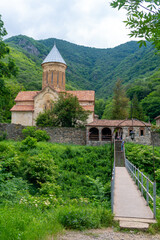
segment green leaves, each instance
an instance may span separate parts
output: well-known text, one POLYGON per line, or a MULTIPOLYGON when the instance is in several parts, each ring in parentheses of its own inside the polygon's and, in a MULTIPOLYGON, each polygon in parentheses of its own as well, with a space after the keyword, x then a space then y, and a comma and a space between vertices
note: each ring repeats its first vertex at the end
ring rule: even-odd
POLYGON ((111 118, 114 119, 124 119, 128 117, 128 106, 129 100, 126 96, 124 89, 123 89, 121 80, 118 80, 115 85, 113 99, 112 111, 112 115, 111 118))
MULTIPOLYGON (((160 1, 156 0, 131 0, 133 1, 127 0, 115 0, 117 1, 112 1, 111 6, 114 8, 118 8, 118 10, 122 8, 126 9, 127 11, 127 21, 125 21, 127 27, 128 26, 131 30, 130 37, 134 37, 143 38, 153 43, 157 50, 160 50, 160 46, 159 42, 160 38, 160 11, 159 4, 160 6, 160 1)), ((144 46, 144 41, 140 41, 140 48, 143 44, 144 46)))

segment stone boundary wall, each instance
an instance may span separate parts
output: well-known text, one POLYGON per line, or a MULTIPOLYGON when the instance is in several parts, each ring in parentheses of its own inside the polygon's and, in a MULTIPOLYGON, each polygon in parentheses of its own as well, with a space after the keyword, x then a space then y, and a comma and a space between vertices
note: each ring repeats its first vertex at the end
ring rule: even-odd
POLYGON ((156 146, 160 146, 160 133, 154 132, 152 134, 152 145, 156 146))
MULTIPOLYGON (((43 128, 37 127, 37 129, 45 130, 50 136, 50 142, 61 143, 66 143, 80 145, 86 145, 86 131, 85 129, 71 128, 65 128, 51 127, 47 127, 43 128)), ((22 130, 27 127, 19 124, 12 124, 4 123, 0 123, 0 132, 6 132, 7 136, 6 139, 18 140, 22 140, 23 139, 22 130)))

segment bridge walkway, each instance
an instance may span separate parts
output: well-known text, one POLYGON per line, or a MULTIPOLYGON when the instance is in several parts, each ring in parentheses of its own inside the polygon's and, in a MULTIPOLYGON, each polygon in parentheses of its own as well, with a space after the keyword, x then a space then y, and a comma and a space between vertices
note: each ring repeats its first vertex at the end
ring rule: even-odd
MULTIPOLYGON (((149 206, 148 207, 146 201, 139 190, 137 186, 129 174, 126 168, 122 166, 126 165, 124 163, 125 154, 120 154, 121 157, 119 158, 120 147, 116 145, 115 150, 116 150, 115 155, 115 162, 117 166, 115 166, 115 175, 114 192, 114 196, 113 211, 115 218, 115 219, 120 221, 120 227, 129 228, 140 228, 144 229, 149 227, 149 223, 155 223, 154 215, 149 206)), ((118 144, 119 146, 120 142, 120 140, 118 144)))

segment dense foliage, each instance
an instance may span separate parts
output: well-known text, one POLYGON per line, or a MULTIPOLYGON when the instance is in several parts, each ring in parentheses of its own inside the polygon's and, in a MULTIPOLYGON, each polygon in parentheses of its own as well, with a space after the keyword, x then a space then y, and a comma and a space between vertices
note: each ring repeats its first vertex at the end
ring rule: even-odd
MULTIPOLYGON (((130 161, 141 170, 145 173, 150 176, 153 181, 154 177, 154 160, 155 162, 155 171, 158 173, 160 169, 160 147, 154 147, 154 152, 153 150, 153 146, 149 146, 141 145, 137 144, 127 143, 125 147, 126 151, 126 155, 129 161, 130 161)), ((160 195, 160 180, 159 175, 156 175, 157 187, 157 189, 160 195)))
POLYGON ((113 96, 112 110, 111 119, 126 119, 128 116, 128 108, 129 100, 126 96, 126 94, 122 86, 122 84, 120 80, 118 80, 115 85, 113 96))
POLYGON ((142 106, 140 102, 139 102, 136 93, 135 95, 134 93, 133 98, 131 102, 131 106, 129 112, 129 117, 131 118, 138 119, 142 121, 143 121, 145 117, 144 115, 142 106))
POLYGON ((64 94, 60 94, 58 100, 55 102, 51 103, 51 109, 39 114, 36 120, 37 127, 38 126, 51 126, 70 127, 80 127, 85 125, 89 114, 89 111, 85 111, 81 105, 80 105, 77 97, 70 94, 68 94, 62 93, 64 94))
MULTIPOLYGON (((110 145, 99 147, 76 146, 55 144, 39 142, 31 136, 27 136, 27 138, 21 142, 7 141, 0 141, 0 220, 1 224, 0 229, 0 239, 8 240, 15 239, 29 240, 32 239, 45 239, 47 236, 55 234, 63 228, 81 229, 90 228, 95 228, 103 226, 108 226, 112 224, 112 216, 110 208, 110 190, 111 168, 111 158, 110 145)), ((29 135, 29 129, 23 133, 29 135)), ((32 129, 30 131, 32 134, 32 129)))
POLYGON ((160 71, 157 71, 156 73, 147 78, 143 79, 138 79, 133 83, 128 85, 127 88, 127 95, 131 100, 136 93, 139 102, 143 109, 145 115, 147 115, 152 122, 156 116, 160 115, 160 107, 159 109, 160 103, 159 93, 160 85, 160 71))
MULTIPOLYGON (((158 50, 160 50, 160 41, 159 43, 160 37, 160 1, 158 0, 115 0, 111 2, 111 6, 115 8, 118 7, 118 9, 124 8, 127 12, 127 21, 125 21, 127 28, 128 26, 131 30, 130 37, 135 37, 144 38, 148 41, 153 42, 153 43, 158 50)), ((143 40, 142 40, 138 42, 140 42, 140 46, 142 46, 142 44, 146 45, 145 41, 143 40)))
POLYGON ((51 138, 50 137, 47 133, 46 131, 42 130, 37 130, 35 126, 34 128, 33 126, 31 127, 27 127, 22 130, 22 133, 24 137, 25 138, 29 136, 30 137, 36 138, 38 142, 39 141, 47 141, 51 138))
POLYGON ((9 78, 12 76, 16 76, 17 72, 17 68, 15 65, 14 61, 10 56, 10 48, 4 43, 3 38, 7 33, 4 27, 4 24, 2 20, 1 19, 1 14, 0 16, 0 122, 7 121, 10 119, 10 111, 9 113, 10 108, 12 105, 13 97, 11 89, 7 87, 5 83, 3 78, 9 78))

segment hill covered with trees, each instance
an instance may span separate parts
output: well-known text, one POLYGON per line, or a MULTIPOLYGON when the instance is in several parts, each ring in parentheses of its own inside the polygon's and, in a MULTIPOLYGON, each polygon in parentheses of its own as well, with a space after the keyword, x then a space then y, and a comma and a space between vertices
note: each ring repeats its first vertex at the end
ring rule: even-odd
POLYGON ((42 73, 41 64, 46 55, 49 53, 55 42, 57 46, 68 66, 66 73, 67 83, 67 88, 86 89, 86 90, 91 89, 96 91, 96 96, 97 98, 101 97, 106 99, 112 94, 113 86, 119 77, 123 83, 133 82, 138 78, 143 78, 149 76, 158 70, 160 61, 160 56, 154 54, 154 49, 148 42, 147 47, 139 48, 137 42, 132 41, 111 49, 100 49, 81 46, 57 39, 53 38, 42 40, 35 40, 26 36, 19 35, 19 36, 12 37, 4 41, 11 47, 12 55, 19 69, 19 74, 16 79, 20 83, 24 86, 26 90, 37 90, 41 89, 41 85, 42 73))
POLYGON ((159 68, 160 64, 160 55, 156 54, 155 50, 151 44, 147 42, 147 46, 139 48, 137 42, 133 41, 123 44, 114 48, 106 49, 100 49, 76 45, 63 40, 52 38, 44 40, 35 40, 26 36, 20 35, 6 39, 5 42, 11 48, 11 55, 19 69, 18 75, 15 77, 13 76, 9 79, 5 79, 6 87, 10 89, 12 99, 10 106, 14 104, 14 98, 19 90, 41 90, 42 76, 42 72, 41 63, 56 42, 57 47, 61 53, 66 62, 68 67, 66 71, 66 90, 95 90, 96 94, 96 99, 102 99, 102 101, 96 101, 97 107, 95 113, 102 117, 106 103, 106 99, 109 103, 113 93, 113 89, 117 80, 120 79, 126 91, 128 98, 132 99, 134 94, 136 94, 144 109, 146 110, 145 113, 151 120, 155 117, 160 114, 160 99, 158 94, 160 87, 160 72, 159 68))

